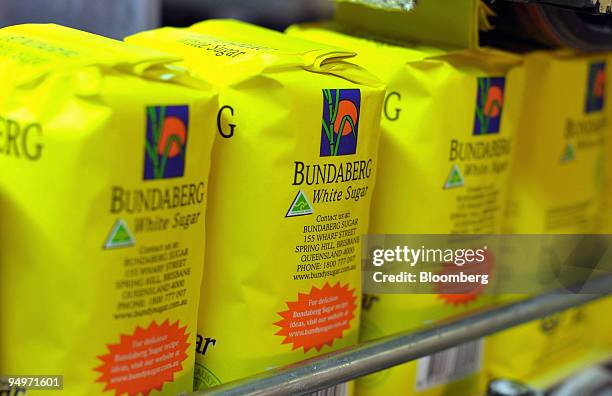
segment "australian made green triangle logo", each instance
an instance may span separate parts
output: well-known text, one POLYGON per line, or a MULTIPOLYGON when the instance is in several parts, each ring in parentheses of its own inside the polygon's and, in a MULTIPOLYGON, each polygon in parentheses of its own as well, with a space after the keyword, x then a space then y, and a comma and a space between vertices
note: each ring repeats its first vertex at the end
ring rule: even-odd
POLYGON ((572 144, 568 143, 566 146, 565 150, 561 158, 561 163, 571 162, 571 161, 575 160, 575 152, 574 148, 572 144))
POLYGON ((300 190, 297 194, 286 215, 286 217, 293 217, 298 216, 309 215, 314 212, 313 208, 303 191, 300 190))
POLYGON ((460 171, 458 165, 454 164, 450 172, 446 182, 443 189, 447 189, 464 186, 464 179, 460 171))
POLYGON ((109 249, 122 247, 133 246, 135 242, 134 238, 129 230, 126 223, 122 219, 118 219, 111 231, 104 246, 105 249, 109 249))

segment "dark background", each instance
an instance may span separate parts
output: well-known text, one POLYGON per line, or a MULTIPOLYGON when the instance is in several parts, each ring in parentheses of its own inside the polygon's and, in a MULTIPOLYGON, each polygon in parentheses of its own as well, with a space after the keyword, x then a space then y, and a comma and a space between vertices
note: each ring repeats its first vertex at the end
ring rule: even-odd
POLYGON ((280 30, 293 23, 330 17, 334 8, 331 0, 0 0, 0 27, 10 25, 24 23, 45 23, 52 22, 120 39, 135 32, 164 25, 177 26, 187 26, 202 20, 212 18, 237 18, 280 30))

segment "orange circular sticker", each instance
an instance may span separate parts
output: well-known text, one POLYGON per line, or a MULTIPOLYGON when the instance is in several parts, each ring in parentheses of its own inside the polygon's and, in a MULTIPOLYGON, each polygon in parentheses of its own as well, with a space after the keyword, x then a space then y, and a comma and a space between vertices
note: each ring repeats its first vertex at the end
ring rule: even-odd
POLYGON ((98 357, 104 364, 94 369, 102 374, 96 381, 105 384, 104 391, 115 390, 115 396, 125 395, 132 396, 142 395, 148 396, 153 389, 161 391, 165 383, 173 381, 175 373, 182 371, 182 363, 187 357, 186 351, 189 345, 187 341, 189 335, 186 331, 187 326, 179 328, 179 322, 170 325, 168 320, 159 325, 153 321, 147 328, 137 327, 132 335, 121 335, 119 343, 106 345, 109 353, 98 357))
POLYGON ((305 353, 314 348, 319 352, 325 345, 332 346, 335 339, 341 339, 344 331, 350 328, 350 321, 355 317, 356 301, 355 289, 349 290, 349 285, 342 286, 338 283, 332 287, 327 283, 320 289, 313 286, 309 294, 299 293, 296 301, 285 302, 289 309, 278 313, 283 319, 274 324, 282 329, 274 334, 285 337, 283 344, 292 344, 292 350, 303 348, 305 353))

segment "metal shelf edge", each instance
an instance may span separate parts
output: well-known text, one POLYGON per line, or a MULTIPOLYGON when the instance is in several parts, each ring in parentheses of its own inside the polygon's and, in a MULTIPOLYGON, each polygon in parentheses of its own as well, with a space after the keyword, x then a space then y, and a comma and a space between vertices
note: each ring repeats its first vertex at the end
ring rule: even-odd
POLYGON ((238 395, 261 396, 301 395, 307 394, 397 365, 411 361, 449 348, 470 341, 576 306, 582 305, 612 293, 612 274, 592 280, 588 288, 601 294, 569 294, 565 292, 555 291, 510 304, 494 308, 465 317, 459 320, 439 325, 433 328, 415 332, 407 332, 363 343, 352 347, 248 378, 190 394, 189 396, 231 396, 238 395))

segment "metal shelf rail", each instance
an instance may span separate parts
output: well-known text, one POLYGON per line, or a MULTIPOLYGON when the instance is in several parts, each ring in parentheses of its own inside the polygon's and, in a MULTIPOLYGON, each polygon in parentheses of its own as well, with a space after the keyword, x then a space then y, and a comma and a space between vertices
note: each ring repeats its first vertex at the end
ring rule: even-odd
POLYGON ((612 293, 612 275, 606 275, 589 282, 589 292, 597 294, 569 294, 565 292, 554 291, 508 305, 497 307, 451 322, 439 325, 433 328, 415 332, 406 332, 372 341, 275 370, 206 390, 193 393, 188 396, 236 396, 241 395, 258 396, 307 395, 317 391, 438 352, 460 344, 486 336, 569 308, 587 303, 612 293))

